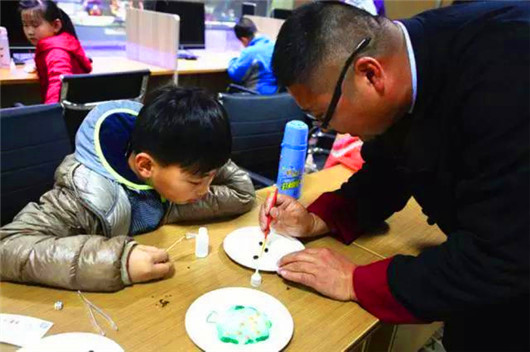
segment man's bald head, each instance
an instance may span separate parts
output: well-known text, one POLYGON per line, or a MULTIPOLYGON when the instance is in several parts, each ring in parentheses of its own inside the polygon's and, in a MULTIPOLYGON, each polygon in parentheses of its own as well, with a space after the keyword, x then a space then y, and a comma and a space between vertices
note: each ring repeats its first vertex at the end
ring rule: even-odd
POLYGON ((315 2, 296 9, 283 25, 277 38, 272 61, 273 70, 281 86, 290 86, 294 84, 307 84, 315 86, 321 85, 319 69, 325 66, 340 68, 361 40, 367 37, 371 37, 371 44, 357 57, 366 56, 378 57, 392 49, 390 32, 388 28, 392 24, 387 18, 374 16, 365 11, 338 1, 328 1, 326 2, 315 2))

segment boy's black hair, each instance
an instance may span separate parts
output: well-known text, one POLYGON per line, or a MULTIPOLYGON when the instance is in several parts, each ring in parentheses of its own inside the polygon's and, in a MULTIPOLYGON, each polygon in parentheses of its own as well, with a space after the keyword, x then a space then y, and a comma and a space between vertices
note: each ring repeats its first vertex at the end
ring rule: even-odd
POLYGON ((308 83, 313 77, 317 77, 316 71, 323 63, 332 62, 340 67, 363 38, 370 37, 371 41, 367 49, 359 56, 374 55, 385 50, 388 41, 385 35, 386 25, 390 22, 382 17, 374 16, 363 10, 339 1, 317 1, 300 7, 294 10, 292 14, 283 24, 276 40, 272 61, 273 72, 281 86, 289 86, 296 83, 308 83))
POLYGON ((74 26, 69 16, 61 9, 58 6, 54 1, 48 0, 20 0, 19 3, 19 11, 28 10, 36 11, 47 21, 51 23, 57 19, 61 20, 62 27, 58 34, 65 32, 70 34, 77 38, 74 26))
POLYGON ((219 102, 199 88, 187 88, 168 85, 155 92, 140 111, 131 138, 131 150, 136 153, 145 152, 149 154, 158 162, 165 166, 170 165, 176 165, 193 174, 203 174, 220 167, 229 160, 232 140, 230 128, 226 112, 219 102))
POLYGON ((253 21, 245 17, 241 17, 237 23, 234 27, 234 31, 237 38, 240 39, 244 37, 246 38, 253 39, 257 30, 256 26, 253 21))

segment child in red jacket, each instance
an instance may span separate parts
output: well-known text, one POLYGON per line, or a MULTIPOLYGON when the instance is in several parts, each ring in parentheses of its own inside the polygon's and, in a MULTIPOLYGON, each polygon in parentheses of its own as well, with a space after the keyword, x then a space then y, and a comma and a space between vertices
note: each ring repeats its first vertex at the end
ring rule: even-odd
POLYGON ((47 0, 23 0, 19 2, 24 32, 31 44, 36 45, 35 63, 41 87, 41 93, 44 104, 59 102, 61 85, 60 76, 67 74, 91 73, 92 66, 78 40, 71 20, 67 14, 57 6, 55 2, 47 0))

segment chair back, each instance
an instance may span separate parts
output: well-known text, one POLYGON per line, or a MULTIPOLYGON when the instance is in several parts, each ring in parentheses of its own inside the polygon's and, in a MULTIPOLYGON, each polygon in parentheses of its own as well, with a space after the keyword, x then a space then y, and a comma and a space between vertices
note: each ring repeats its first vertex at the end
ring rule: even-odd
POLYGON ((75 136, 79 127, 89 111, 99 104, 106 101, 119 100, 125 99, 143 102, 147 90, 147 86, 150 73, 150 70, 139 70, 137 71, 119 72, 115 73, 91 74, 65 75, 61 77, 62 82, 60 103, 64 106, 64 117, 68 133, 72 147, 75 147, 75 136))
POLYGON ((241 167, 275 181, 277 174, 281 148, 281 144, 286 123, 292 120, 300 120, 305 122, 305 115, 296 103, 290 94, 286 93, 271 95, 225 94, 220 94, 219 99, 227 112, 232 132, 232 160, 241 167))
POLYGON ((63 110, 60 104, 53 104, 3 109, 0 110, 1 137, 0 141, 1 175, 0 189, 1 205, 1 225, 9 223, 13 218, 27 203, 38 201, 40 196, 52 188, 54 181, 54 172, 65 157, 72 152, 63 118, 63 110))

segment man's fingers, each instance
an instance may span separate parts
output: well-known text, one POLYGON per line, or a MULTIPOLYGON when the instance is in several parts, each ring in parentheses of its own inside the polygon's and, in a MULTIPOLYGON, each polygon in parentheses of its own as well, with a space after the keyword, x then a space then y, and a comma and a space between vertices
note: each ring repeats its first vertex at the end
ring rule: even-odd
POLYGON ((312 263, 304 262, 295 262, 287 264, 281 267, 279 271, 285 271, 303 273, 310 274, 314 276, 316 276, 318 269, 316 265, 312 263))
POLYGON ((303 262, 316 263, 317 259, 316 255, 307 249, 301 251, 295 252, 288 254, 281 258, 278 264, 280 268, 281 267, 294 262, 303 262))
POLYGON ((271 192, 268 196, 265 202, 265 207, 266 215, 268 214, 267 210, 276 205, 274 204, 272 204, 274 196, 273 195, 274 192, 271 192))
POLYGON ((315 280, 315 276, 311 274, 306 273, 294 272, 287 270, 280 270, 279 273, 280 276, 287 280, 295 282, 302 284, 306 286, 313 287, 315 280))
POLYGON ((260 208, 259 217, 259 221, 262 232, 263 231, 265 230, 267 221, 266 209, 265 205, 262 205, 260 208))

